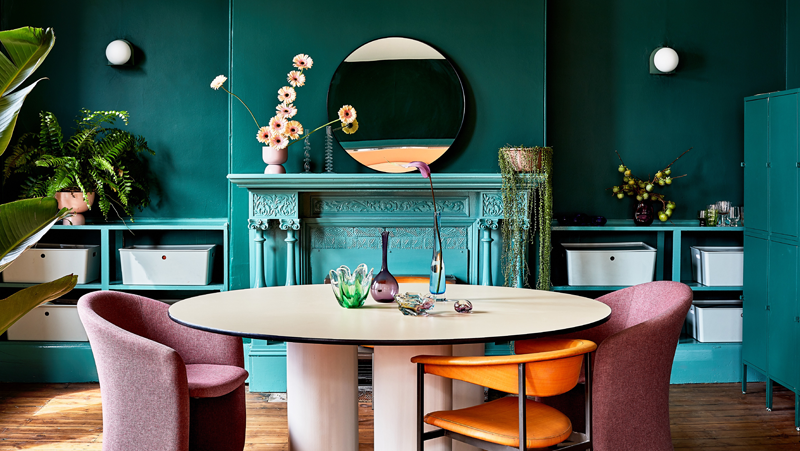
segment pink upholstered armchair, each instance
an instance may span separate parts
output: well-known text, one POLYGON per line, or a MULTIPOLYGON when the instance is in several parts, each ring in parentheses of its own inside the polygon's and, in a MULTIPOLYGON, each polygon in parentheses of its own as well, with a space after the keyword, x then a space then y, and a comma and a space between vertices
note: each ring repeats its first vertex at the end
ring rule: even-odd
MULTIPOLYGON (((631 287, 607 294, 597 299, 611 307, 612 313, 608 322, 587 330, 568 334, 561 337, 581 338, 593 341, 599 346, 592 360, 593 365, 592 402, 593 407, 592 438, 594 451, 673 451, 669 419, 669 384, 672 365, 681 329, 692 301, 692 290, 687 286, 678 282, 658 281, 631 287)), ((582 430, 584 422, 583 402, 584 389, 577 388, 555 400, 547 398, 546 402, 569 415, 575 429, 582 430)), ((515 343, 515 352, 519 354, 529 353, 527 341, 520 341, 515 343)))
POLYGON ((96 363, 101 390, 103 417, 103 451, 147 450, 152 451, 184 451, 189 450, 240 451, 244 448, 245 428, 245 378, 243 350, 241 338, 215 334, 188 328, 174 322, 167 316, 168 305, 148 298, 120 292, 98 291, 83 296, 78 303, 79 315, 88 335, 96 363))

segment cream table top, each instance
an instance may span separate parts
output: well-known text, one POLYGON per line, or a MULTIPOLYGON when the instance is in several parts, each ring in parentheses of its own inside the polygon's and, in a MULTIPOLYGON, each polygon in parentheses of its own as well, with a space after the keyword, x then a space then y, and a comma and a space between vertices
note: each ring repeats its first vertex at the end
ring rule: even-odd
MULTIPOLYGON (((177 302, 170 307, 169 314, 172 319, 186 326, 218 333, 254 338, 302 343, 372 345, 427 345, 475 343, 523 339, 587 328, 605 322, 611 314, 611 309, 601 302, 569 294, 527 289, 456 284, 447 286, 447 299, 469 299, 474 306, 471 314, 459 314, 453 310, 453 301, 437 303, 428 317, 404 316, 394 303, 378 304, 369 297, 362 308, 346 309, 339 306, 329 285, 300 285, 237 290, 202 295, 177 302)), ((428 284, 400 284, 400 292, 427 292, 428 284)))

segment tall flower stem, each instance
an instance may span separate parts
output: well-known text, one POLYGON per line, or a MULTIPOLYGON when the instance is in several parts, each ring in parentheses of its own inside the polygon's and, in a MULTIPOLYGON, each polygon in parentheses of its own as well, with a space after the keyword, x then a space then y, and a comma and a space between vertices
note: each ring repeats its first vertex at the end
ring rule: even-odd
POLYGON ((305 135, 306 136, 301 139, 300 139, 293 141, 287 145, 287 148, 296 143, 300 141, 307 140, 312 134, 329 125, 339 121, 339 119, 335 119, 335 120, 329 122, 318 127, 309 133, 305 135))
POLYGON ((251 115, 251 116, 259 129, 261 128, 249 107, 243 102, 243 100, 233 93, 228 90, 223 86, 220 86, 220 87, 234 97, 238 99, 251 115))
MULTIPOLYGON (((434 228, 435 232, 435 236, 438 242, 440 250, 443 249, 442 245, 441 234, 439 228, 439 223, 435 218, 434 228)), ((428 177, 430 184, 432 196, 434 215, 438 212, 436 205, 435 200, 435 195, 433 187, 432 178, 432 174, 429 174, 428 177)), ((441 279, 442 275, 439 271, 437 283, 437 287, 441 287, 441 279)))

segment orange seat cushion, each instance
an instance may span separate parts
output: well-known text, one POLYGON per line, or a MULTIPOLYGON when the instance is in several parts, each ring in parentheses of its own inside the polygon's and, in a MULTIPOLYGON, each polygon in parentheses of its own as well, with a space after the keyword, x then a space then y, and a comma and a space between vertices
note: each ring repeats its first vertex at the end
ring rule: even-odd
MULTIPOLYGON (((509 396, 483 404, 459 410, 433 412, 426 415, 424 421, 431 425, 466 436, 511 447, 519 447, 518 398, 509 396)), ((539 448, 553 446, 569 438, 572 432, 572 426, 568 417, 552 407, 530 400, 526 400, 526 435, 528 448, 539 448)))

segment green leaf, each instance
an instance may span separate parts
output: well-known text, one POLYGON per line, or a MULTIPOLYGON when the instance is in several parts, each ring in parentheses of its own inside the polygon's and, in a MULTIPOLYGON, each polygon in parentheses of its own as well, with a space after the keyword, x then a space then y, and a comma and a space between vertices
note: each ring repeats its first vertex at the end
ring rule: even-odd
POLYGON ((55 198, 45 198, 27 199, 8 203, 0 205, 0 272, 8 266, 26 249, 34 244, 59 220, 63 219, 67 216, 68 210, 64 209, 59 210, 55 198))
POLYGON ((12 30, 0 31, 0 40, 11 58, 11 61, 4 55, 0 55, 0 85, 3 95, 12 91, 22 84, 42 63, 52 48, 55 42, 55 37, 52 29, 43 30, 39 28, 26 27, 12 30))
POLYGON ((0 301, 0 334, 4 333, 7 329, 23 316, 41 303, 57 299, 72 290, 76 285, 78 276, 72 275, 68 275, 54 281, 26 288, 15 293, 9 297, 0 301))
POLYGON ((8 95, 3 96, 0 100, 0 156, 5 151, 9 144, 16 124, 19 112, 26 97, 41 79, 37 81, 23 89, 8 95))

